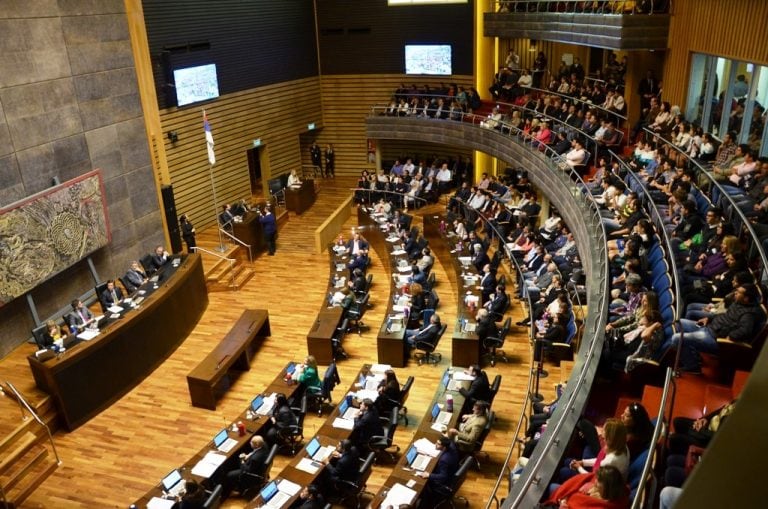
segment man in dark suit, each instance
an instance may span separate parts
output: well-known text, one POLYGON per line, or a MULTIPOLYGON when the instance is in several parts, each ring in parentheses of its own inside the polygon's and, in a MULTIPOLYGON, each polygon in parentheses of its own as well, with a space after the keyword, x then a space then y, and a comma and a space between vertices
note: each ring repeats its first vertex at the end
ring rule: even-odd
POLYGON ((409 347, 410 348, 414 348, 417 342, 423 341, 433 344, 436 340, 440 330, 441 325, 439 316, 436 314, 432 314, 429 323, 423 326, 419 329, 407 329, 405 333, 405 339, 409 347))
POLYGON ((356 256, 360 250, 367 250, 369 246, 367 242, 361 236, 357 231, 353 233, 353 237, 348 241, 346 245, 347 253, 356 256))
POLYGON ((489 299, 490 295, 494 292, 496 285, 496 278, 491 269, 490 264, 485 264, 482 269, 483 270, 483 274, 480 281, 480 288, 482 296, 482 304, 486 303, 489 299))
POLYGON ((506 293, 504 287, 501 285, 497 285, 495 292, 484 306, 489 312, 493 320, 500 321, 503 317, 509 304, 509 297, 506 293))
POLYGON ((356 269, 360 269, 364 274, 366 270, 369 262, 368 251, 367 249, 361 249, 355 257, 349 262, 348 267, 351 276, 356 269))
POLYGON ((114 280, 108 280, 106 289, 102 293, 100 297, 103 304, 106 308, 116 305, 123 299, 123 295, 121 289, 115 286, 114 280))
POLYGON ((276 250, 276 242, 277 226, 274 214, 271 211, 270 204, 267 203, 260 216, 259 220, 262 226, 263 235, 268 247, 268 255, 273 256, 276 250))
POLYGON ((302 489, 297 500, 291 505, 291 509, 322 509, 327 505, 318 485, 316 484, 310 484, 302 489))
POLYGON ((70 327, 75 327, 76 329, 81 330, 92 323, 95 319, 93 314, 83 303, 80 299, 75 299, 70 303, 73 311, 68 315, 66 320, 70 327))
POLYGON ((479 365, 475 364, 471 366, 464 372, 474 377, 468 389, 462 387, 459 391, 461 395, 465 397, 465 402, 462 409, 461 414, 468 413, 476 401, 490 401, 492 397, 489 381, 485 372, 481 370, 479 365))
POLYGON ((241 493, 250 487, 258 484, 259 479, 253 476, 263 476, 266 462, 269 455, 269 449, 263 437, 259 435, 254 435, 250 441, 252 450, 249 454, 243 453, 240 454, 240 463, 239 467, 228 472, 223 481, 222 499, 226 499, 234 488, 241 493))
POLYGON ((484 266, 490 263, 490 259, 484 249, 482 244, 478 242, 478 243, 473 244, 473 254, 471 262, 474 266, 478 272, 481 272, 484 266))
POLYGON ((310 148, 310 153, 311 157, 312 165, 316 167, 316 171, 319 171, 322 175, 322 166, 321 157, 322 155, 321 150, 317 142, 313 142, 312 146, 310 148))
POLYGON ((226 229, 231 230, 235 217, 231 210, 231 204, 224 204, 222 207, 222 211, 219 215, 219 223, 221 227, 226 229))
POLYGON ((447 495, 446 487, 450 485, 453 477, 459 468, 459 453, 454 441, 445 436, 441 436, 436 444, 436 448, 442 452, 432 473, 424 472, 417 473, 418 477, 426 478, 427 482, 422 497, 422 507, 436 507, 447 495))
POLYGON ((487 337, 498 337, 499 331, 494 320, 489 313, 487 309, 483 308, 479 308, 476 314, 476 327, 475 332, 481 345, 482 345, 487 337))
POLYGON ((360 413, 355 419, 354 425, 349 438, 352 444, 358 447, 365 447, 374 436, 381 436, 385 433, 379 418, 379 415, 373 401, 369 398, 365 398, 360 405, 360 413))
POLYGON ((338 492, 345 489, 344 482, 356 483, 360 465, 360 455, 357 447, 354 446, 351 440, 345 439, 339 443, 336 450, 327 458, 323 460, 325 467, 321 475, 324 481, 319 484, 326 487, 326 495, 338 492))
POLYGON ((147 281, 147 275, 141 266, 137 261, 132 261, 131 266, 127 271, 123 279, 124 283, 126 284, 126 288, 129 293, 132 293, 138 289, 141 285, 147 281))
POLYGON ((152 254, 151 259, 152 268, 156 271, 163 267, 170 259, 170 254, 161 245, 156 247, 154 254, 152 254))

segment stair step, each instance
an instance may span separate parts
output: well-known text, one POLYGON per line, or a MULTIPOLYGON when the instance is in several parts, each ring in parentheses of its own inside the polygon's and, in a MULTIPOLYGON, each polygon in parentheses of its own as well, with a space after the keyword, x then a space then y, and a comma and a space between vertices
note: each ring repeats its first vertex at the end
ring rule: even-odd
POLYGON ((50 461, 45 467, 34 475, 27 476, 23 485, 18 486, 14 489, 9 491, 7 495, 12 507, 19 507, 42 483, 46 479, 58 468, 58 463, 55 461, 50 461))
POLYGON ((0 484, 5 491, 8 492, 18 485, 32 470, 43 462, 48 456, 48 449, 39 443, 37 446, 30 449, 28 454, 18 461, 13 467, 14 467, 7 477, 0 480, 0 484))
POLYGON ((4 449, 12 449, 9 453, 3 455, 3 457, 0 461, 0 475, 2 475, 20 458, 33 446, 38 439, 33 433, 25 430, 21 435, 12 434, 13 438, 4 440, 4 449))

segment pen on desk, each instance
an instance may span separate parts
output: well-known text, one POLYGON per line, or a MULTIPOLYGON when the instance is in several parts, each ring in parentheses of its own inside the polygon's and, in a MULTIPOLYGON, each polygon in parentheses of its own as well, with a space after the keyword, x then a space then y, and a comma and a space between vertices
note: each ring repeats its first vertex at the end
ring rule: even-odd
POLYGON ((255 323, 256 323, 255 319, 249 326, 247 332, 250 333, 253 329, 255 323))
POLYGON ((226 354, 219 360, 216 366, 216 369, 220 369, 219 368, 224 361, 229 357, 229 354, 226 354))

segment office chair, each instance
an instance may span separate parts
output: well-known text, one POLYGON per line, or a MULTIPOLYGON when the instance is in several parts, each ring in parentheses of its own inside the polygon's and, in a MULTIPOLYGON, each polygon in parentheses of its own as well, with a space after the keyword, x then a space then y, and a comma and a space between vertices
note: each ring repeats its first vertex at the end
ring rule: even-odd
POLYGON ((44 343, 44 335, 47 330, 46 323, 35 328, 31 330, 34 341, 39 349, 44 349, 48 347, 44 343))
POLYGON ((490 387, 490 396, 488 402, 490 406, 495 398, 499 390, 502 378, 501 374, 497 374, 494 379, 490 387))
POLYGON ((497 359, 501 359, 505 362, 510 362, 502 349, 507 335, 509 331, 511 322, 511 317, 508 317, 504 322, 498 336, 490 336, 485 339, 483 343, 484 350, 490 350, 486 355, 490 357, 491 366, 495 366, 497 359))
POLYGON ((261 474, 257 474, 248 472, 242 472, 239 485, 243 488, 240 494, 242 498, 249 500, 255 497, 258 492, 269 480, 273 462, 278 450, 278 444, 273 444, 265 461, 261 474))
POLYGON ((336 364, 332 362, 327 368, 324 374, 323 380, 320 388, 312 387, 307 387, 305 397, 307 400, 307 405, 313 407, 317 408, 318 417, 322 415, 323 404, 326 402, 330 404, 332 401, 332 389, 341 382, 336 368, 336 364))
POLYGON ((152 263, 152 254, 146 254, 140 258, 139 262, 144 269, 145 272, 148 276, 155 272, 154 267, 152 263))
POLYGON ((371 452, 364 458, 360 458, 361 465, 357 472, 355 481, 343 480, 334 485, 335 493, 329 498, 336 504, 348 507, 350 502, 354 501, 356 508, 361 508, 362 496, 365 492, 366 484, 372 472, 372 466, 376 458, 375 452, 371 452))
POLYGON ((423 341, 416 341, 415 346, 416 350, 421 351, 414 354, 414 356, 420 366, 423 363, 436 365, 441 361, 442 357, 441 353, 435 351, 447 327, 447 324, 442 324, 434 343, 423 341))
POLYGON ((359 336, 362 334, 362 330, 366 327, 362 320, 362 318, 365 313, 370 296, 367 292, 364 297, 359 301, 354 302, 347 312, 346 316, 356 330, 359 336))
POLYGON ((106 282, 96 285, 95 290, 96 296, 100 304, 103 314, 108 312, 107 306, 102 297, 102 293, 106 290, 107 286, 106 282))
POLYGON ((456 493, 458 492, 466 477, 470 466, 471 466, 473 458, 468 455, 461 463, 457 471, 450 480, 448 484, 437 485, 433 490, 439 501, 436 506, 442 506, 447 503, 451 508, 455 508, 455 502, 459 501, 463 502, 464 507, 469 507, 468 501, 465 497, 457 496, 456 493))
POLYGON ((384 424, 384 434, 379 436, 372 436, 367 445, 370 450, 374 453, 377 459, 381 455, 386 454, 392 463, 396 462, 395 454, 400 451, 400 447, 393 443, 394 437, 398 425, 399 407, 394 407, 391 411, 389 418, 389 422, 384 424), (389 451, 392 447, 395 451, 389 451))
POLYGON ((474 448, 469 457, 471 457, 474 461, 478 470, 479 470, 481 466, 480 464, 479 457, 482 453, 487 458, 489 457, 488 453, 482 450, 483 444, 491 429, 495 420, 495 412, 489 411, 487 422, 480 435, 475 443, 474 448))
POLYGON ((293 424, 279 431, 278 436, 278 444, 280 449, 290 449, 292 456, 296 453, 301 446, 303 441, 303 424, 307 409, 307 394, 305 393, 298 408, 292 406, 292 410, 296 416, 296 422, 293 424))
POLYGON ((341 359, 347 359, 348 355, 344 349, 342 343, 349 327, 349 318, 344 318, 340 326, 338 326, 331 339, 333 356, 334 361, 341 359))
POLYGON ((203 504, 203 509, 218 509, 221 503, 222 493, 223 488, 221 484, 217 484, 213 490, 210 493, 208 497, 203 504))

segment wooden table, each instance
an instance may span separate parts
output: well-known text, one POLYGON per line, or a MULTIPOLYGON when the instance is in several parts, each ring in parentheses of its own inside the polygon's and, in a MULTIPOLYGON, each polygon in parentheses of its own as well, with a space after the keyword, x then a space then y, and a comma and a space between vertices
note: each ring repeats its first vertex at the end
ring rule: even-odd
POLYGON ((232 371, 240 372, 249 370, 251 359, 265 338, 271 335, 268 311, 261 309, 246 309, 227 335, 216 346, 190 373, 187 378, 191 401, 193 406, 215 410, 218 397, 224 393, 230 386, 230 375, 232 371))
POLYGON ((285 200, 287 210, 300 214, 312 206, 315 200, 314 180, 308 179, 303 181, 300 187, 297 188, 285 187, 285 200))
MULTIPOLYGON (((454 411, 446 428, 457 428, 460 417, 460 411, 464 403, 464 397, 458 392, 447 391, 443 384, 439 383, 437 390, 423 417, 419 426, 414 434, 412 442, 401 450, 406 453, 413 443, 423 438, 436 442, 443 434, 431 428, 433 423, 431 412, 435 403, 444 404, 448 394, 452 395, 454 411)), ((417 492, 417 499, 426 485, 427 479, 416 476, 415 472, 405 469, 408 467, 406 457, 403 453, 392 472, 375 495, 369 507, 378 508, 385 499, 389 490, 397 483, 405 485, 413 479, 416 483, 409 488, 417 492)), ((431 473, 437 464, 437 458, 432 458, 425 471, 431 473)), ((451 372, 454 368, 448 368, 447 372, 451 372)))
MULTIPOLYGON (((394 277, 390 277, 390 288, 389 295, 386 301, 388 305, 384 318, 377 335, 377 343, 378 363, 383 364, 388 364, 394 367, 403 367, 407 365, 409 353, 404 337, 407 323, 407 318, 401 330, 397 332, 390 332, 387 327, 388 317, 396 314, 393 308, 394 302, 393 298, 398 292, 399 286, 395 281, 394 277)), ((407 255, 396 256, 391 253, 394 245, 386 240, 387 234, 380 229, 380 223, 368 214, 358 207, 358 222, 364 235, 370 246, 378 255, 385 269, 388 267, 391 274, 400 274, 397 268, 399 260, 403 259, 407 260, 407 255)))
POLYGON ((430 241, 430 246, 435 257, 441 260, 446 271, 447 276, 457 295, 457 319, 452 336, 452 363, 456 366, 467 366, 480 363, 482 346, 476 333, 466 331, 462 328, 461 323, 475 323, 475 311, 470 309, 465 300, 468 294, 478 298, 482 302, 481 293, 477 288, 479 277, 476 284, 466 285, 463 274, 478 275, 473 264, 466 267, 458 260, 459 256, 469 256, 470 252, 456 253, 450 253, 455 246, 455 241, 451 240, 440 231, 440 222, 442 218, 435 216, 424 216, 424 234, 430 241))
POLYGON ((163 268, 157 289, 152 288, 138 308, 106 326, 95 339, 75 345, 57 358, 42 362, 32 355, 27 358, 38 388, 48 393, 53 397, 65 428, 72 431, 112 404, 138 384, 167 358, 188 336, 207 306, 208 297, 200 254, 191 254, 181 258, 178 268, 169 263, 163 268))
POLYGON ((255 254, 266 249, 266 242, 263 233, 262 226, 259 220, 260 216, 257 212, 250 211, 245 214, 241 222, 232 221, 233 235, 246 244, 250 245, 252 253, 255 254))
MULTIPOLYGON (((268 416, 254 415, 252 419, 248 419, 250 406, 242 411, 227 427, 229 437, 238 441, 237 445, 226 454, 227 459, 214 473, 210 478, 204 478, 191 473, 194 466, 209 452, 214 451, 212 442, 208 443, 178 468, 185 479, 192 479, 202 484, 209 489, 220 483, 228 471, 237 467, 239 463, 238 455, 247 448, 253 435, 258 434, 263 435, 268 429, 270 420, 268 416), (232 425, 241 421, 246 425, 246 433, 242 436, 232 430, 232 425)), ((289 385, 285 381, 287 365, 280 370, 275 378, 261 395, 267 395, 275 393, 284 393, 288 399, 293 397, 298 387, 298 383, 289 385)), ((134 502, 137 508, 145 508, 150 500, 154 497, 162 498, 163 494, 160 483, 154 486, 143 496, 138 500, 134 502)), ((220 430, 212 430, 212 438, 220 430)))

